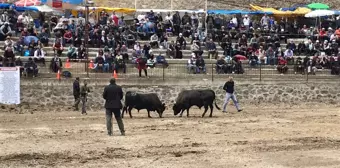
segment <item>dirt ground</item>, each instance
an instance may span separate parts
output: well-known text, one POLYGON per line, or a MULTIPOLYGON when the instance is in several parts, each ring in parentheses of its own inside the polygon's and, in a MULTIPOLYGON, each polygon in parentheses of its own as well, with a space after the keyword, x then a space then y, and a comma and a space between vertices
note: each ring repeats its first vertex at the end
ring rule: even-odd
POLYGON ((215 110, 213 118, 201 118, 202 111, 195 109, 191 109, 191 115, 188 119, 185 112, 182 118, 174 117, 172 111, 167 110, 164 116, 161 120, 156 113, 152 114, 153 118, 148 119, 146 111, 133 111, 134 118, 124 118, 126 137, 119 136, 118 129, 114 122, 115 135, 111 137, 107 136, 104 115, 104 111, 92 111, 85 117, 74 111, 50 112, 27 112, 20 114, 13 112, 0 112, 0 167, 11 167, 15 168, 26 167, 77 167, 88 168, 92 167, 101 168, 111 167, 181 168, 224 168, 229 167, 236 168, 240 167, 269 168, 303 167, 314 168, 331 167, 340 168, 340 107, 310 107, 285 109, 272 106, 257 107, 245 107, 243 112, 239 113, 232 107, 227 107, 231 110, 227 115, 215 110))

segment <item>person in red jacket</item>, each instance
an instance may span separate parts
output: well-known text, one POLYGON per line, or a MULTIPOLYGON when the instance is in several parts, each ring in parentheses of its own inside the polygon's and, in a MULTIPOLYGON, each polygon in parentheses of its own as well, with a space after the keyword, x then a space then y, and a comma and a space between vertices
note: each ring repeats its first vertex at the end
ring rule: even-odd
POLYGON ((69 30, 68 29, 64 35, 64 39, 66 44, 72 44, 73 43, 72 36, 72 32, 69 30))
POLYGON ((146 77, 147 77, 147 68, 146 64, 147 62, 147 58, 145 57, 139 57, 139 59, 138 57, 136 61, 137 65, 137 69, 139 70, 139 77, 141 77, 141 73, 143 69, 146 77))
POLYGON ((277 69, 281 74, 282 75, 288 71, 287 61, 282 57, 279 57, 279 59, 277 69))

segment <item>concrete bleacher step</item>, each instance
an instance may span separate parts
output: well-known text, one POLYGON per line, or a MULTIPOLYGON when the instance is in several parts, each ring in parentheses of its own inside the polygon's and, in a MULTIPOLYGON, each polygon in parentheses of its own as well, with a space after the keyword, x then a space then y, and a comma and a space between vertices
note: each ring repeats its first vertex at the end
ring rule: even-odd
MULTIPOLYGON (((162 56, 166 55, 166 50, 156 49, 157 50, 153 50, 153 54, 156 56, 160 54, 164 55, 162 56)), ((192 51, 188 50, 183 50, 182 53, 184 58, 190 58, 192 53, 192 51)), ((47 50, 45 50, 46 54, 46 56, 54 56, 54 52, 52 48, 48 47, 48 49, 46 46, 47 50)), ((98 51, 96 52, 93 51, 89 52, 89 57, 96 57, 98 51)), ((62 54, 62 57, 66 57, 67 55, 67 50, 64 50, 62 54)), ((207 58, 208 57, 208 53, 206 50, 203 54, 203 57, 207 58)), ((223 55, 223 51, 218 51, 218 55, 222 56, 223 55)), ((0 55, 3 55, 4 53, 4 51, 2 50, 0 50, 0 55)), ((129 50, 129 54, 131 57, 132 50, 129 50)))
MULTIPOLYGON (((191 80, 189 79, 198 80, 208 80, 217 79, 226 80, 229 76, 233 76, 237 78, 241 78, 242 79, 251 81, 252 80, 256 81, 260 80, 268 80, 275 79, 284 81, 288 80, 292 81, 311 80, 325 80, 329 79, 331 80, 338 79, 338 77, 330 74, 320 75, 321 74, 311 75, 302 75, 298 74, 296 75, 290 74, 286 74, 282 75, 277 73, 278 74, 249 74, 245 73, 243 74, 189 74, 173 75, 165 74, 164 77, 165 80, 170 79, 184 79, 191 80)), ((80 73, 76 74, 72 74, 72 78, 77 77, 83 78, 100 79, 109 79, 113 77, 111 73, 89 73, 89 75, 86 73, 80 73)), ((122 73, 118 73, 118 79, 136 80, 140 79, 138 76, 138 71, 124 74, 122 73)), ((56 74, 50 73, 39 73, 38 79, 44 80, 47 79, 56 79, 56 74)), ((150 79, 154 80, 155 79, 160 80, 164 79, 162 74, 153 74, 149 70, 148 75, 150 79)), ((145 78, 144 73, 142 73, 142 79, 145 78)), ((64 79, 66 78, 61 78, 64 79)))

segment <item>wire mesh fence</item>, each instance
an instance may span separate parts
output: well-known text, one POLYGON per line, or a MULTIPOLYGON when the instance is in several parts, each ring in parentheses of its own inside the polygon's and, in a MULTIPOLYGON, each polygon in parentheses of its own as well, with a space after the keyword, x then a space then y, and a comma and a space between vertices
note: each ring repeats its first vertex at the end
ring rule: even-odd
MULTIPOLYGON (((252 66, 246 63, 242 63, 241 65, 231 64, 221 67, 214 63, 206 63, 204 67, 190 66, 186 63, 181 63, 157 64, 153 67, 149 67, 144 70, 139 71, 137 64, 128 63, 119 67, 107 64, 99 66, 85 61, 76 61, 68 62, 64 61, 60 70, 60 78, 58 78, 58 69, 50 63, 46 63, 46 65, 38 64, 38 74, 36 79, 51 79, 56 78, 61 80, 63 79, 76 77, 94 79, 108 79, 114 77, 124 80, 138 80, 142 78, 147 78, 166 81, 167 80, 203 80, 208 81, 225 80, 228 76, 232 76, 235 78, 240 78, 246 81, 275 81, 294 82, 323 81, 331 80, 336 81, 340 79, 339 76, 331 73, 332 69, 322 68, 315 68, 315 74, 311 70, 308 74, 308 67, 301 67, 297 69, 298 65, 286 65, 287 70, 282 73, 278 71, 278 66, 274 65, 260 65, 252 66)), ((23 72, 30 68, 24 66, 24 67, 23 72)), ((22 64, 25 65, 26 61, 22 64)))

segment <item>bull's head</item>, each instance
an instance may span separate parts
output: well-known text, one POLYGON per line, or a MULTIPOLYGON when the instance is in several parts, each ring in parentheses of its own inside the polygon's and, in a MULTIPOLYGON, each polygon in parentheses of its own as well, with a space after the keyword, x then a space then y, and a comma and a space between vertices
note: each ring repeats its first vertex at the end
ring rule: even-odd
POLYGON ((174 114, 175 116, 180 113, 181 109, 177 104, 174 104, 173 107, 174 114))
POLYGON ((162 115, 166 108, 165 102, 164 104, 163 102, 161 106, 157 111, 158 113, 160 118, 162 118, 162 115))

